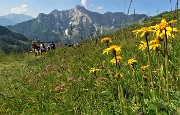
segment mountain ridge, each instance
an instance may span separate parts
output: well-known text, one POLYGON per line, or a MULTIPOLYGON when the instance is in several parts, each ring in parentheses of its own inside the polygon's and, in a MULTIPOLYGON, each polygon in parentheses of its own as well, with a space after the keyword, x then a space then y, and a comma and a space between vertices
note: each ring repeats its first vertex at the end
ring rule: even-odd
POLYGON ((135 18, 134 15, 127 15, 122 12, 114 12, 116 13, 109 12, 102 14, 95 12, 90 11, 88 10, 84 7, 78 5, 72 9, 59 11, 55 9, 51 12, 48 14, 40 13, 35 19, 21 23, 18 24, 14 26, 8 26, 8 28, 12 30, 20 33, 28 37, 35 38, 37 38, 43 41, 54 41, 56 40, 66 42, 76 42, 81 41, 82 37, 85 41, 85 39, 90 38, 97 36, 99 35, 97 34, 107 33, 111 31, 113 31, 120 27, 122 27, 128 25, 132 23, 136 23, 137 22, 143 18, 148 18, 148 16, 144 14, 136 14, 135 18))
POLYGON ((22 14, 17 14, 11 13, 13 14, 3 15, 5 16, 0 16, 0 25, 5 26, 9 25, 13 25, 26 21, 33 19, 34 18, 28 15, 22 14))

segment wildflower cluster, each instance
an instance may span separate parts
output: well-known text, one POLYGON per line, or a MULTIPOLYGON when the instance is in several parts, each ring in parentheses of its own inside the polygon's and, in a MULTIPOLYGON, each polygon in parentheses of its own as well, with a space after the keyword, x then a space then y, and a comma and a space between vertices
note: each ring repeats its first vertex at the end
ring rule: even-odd
MULTIPOLYGON (((161 52, 162 55, 163 53, 164 64, 166 79, 166 84, 167 92, 169 89, 169 71, 168 66, 169 56, 168 52, 169 52, 168 46, 170 42, 168 42, 170 38, 174 38, 174 33, 179 31, 178 29, 174 27, 174 22, 175 24, 176 20, 172 20, 168 22, 164 19, 162 19, 160 23, 155 25, 156 26, 144 27, 140 28, 142 29, 136 30, 131 31, 136 34, 137 37, 139 33, 141 38, 144 37, 146 41, 141 41, 141 42, 138 48, 139 50, 144 51, 147 49, 148 53, 148 64, 141 67, 140 70, 142 72, 146 70, 148 67, 148 74, 150 77, 151 84, 152 88, 154 88, 154 84, 152 74, 152 72, 151 67, 152 69, 151 61, 150 56, 151 58, 150 51, 157 51, 161 52), (151 40, 147 39, 149 38, 154 38, 151 40)), ((137 62, 132 59, 133 60, 128 60, 128 65, 130 65, 134 62, 137 62)), ((167 93, 167 98, 169 98, 169 93, 167 93)))
POLYGON ((122 61, 122 57, 121 56, 117 56, 113 58, 110 62, 110 63, 114 64, 118 63, 119 65, 122 61))
POLYGON ((167 20, 163 19, 160 21, 162 22, 154 26, 150 26, 149 29, 150 30, 154 33, 156 34, 155 38, 159 38, 164 39, 167 35, 167 38, 174 38, 173 32, 177 32, 178 31, 177 28, 174 28, 170 26, 172 24, 176 22, 178 20, 171 20, 170 22, 166 22, 166 21, 167 20))
POLYGON ((122 61, 122 57, 120 56, 121 50, 121 46, 113 45, 111 46, 110 47, 105 49, 105 51, 104 49, 102 54, 105 54, 103 55, 107 54, 107 56, 110 52, 111 53, 114 55, 114 58, 109 62, 112 63, 113 66, 115 63, 117 67, 117 63, 119 66, 122 61))
MULTIPOLYGON (((154 51, 161 47, 160 41, 157 39, 153 39, 155 40, 151 40, 148 44, 149 50, 154 50, 154 51)), ((146 48, 147 50, 147 43, 143 41, 142 40, 138 48, 138 49, 144 51, 146 48)))
POLYGON ((139 50, 145 51, 144 50, 148 48, 150 49, 148 50, 152 50, 156 51, 156 50, 161 47, 161 43, 163 40, 164 42, 166 38, 174 38, 174 34, 172 33, 177 32, 178 32, 178 29, 176 28, 171 27, 172 24, 176 22, 176 20, 171 20, 170 22, 166 22, 165 18, 164 20, 163 18, 160 23, 154 26, 146 27, 142 27, 141 29, 137 30, 133 30, 132 32, 136 34, 136 36, 140 33, 141 33, 140 37, 146 36, 144 37, 148 38, 147 37, 150 33, 154 33, 153 34, 154 39, 148 42, 148 41, 145 42, 143 41, 142 40, 139 46, 139 50))
MULTIPOLYGON (((108 37, 106 37, 102 39, 101 42, 102 43, 107 43, 107 47, 108 48, 104 49, 102 54, 105 55, 111 55, 112 53, 113 57, 110 61, 111 64, 116 66, 116 68, 119 67, 120 69, 120 65, 122 62, 122 57, 120 56, 122 49, 121 51, 121 46, 115 45, 111 45, 110 47, 108 43, 112 42, 112 39, 108 37)), ((123 76, 123 74, 116 71, 116 73, 112 75, 114 78, 118 78, 123 76)), ((93 68, 92 70, 89 70, 93 72, 93 68)))

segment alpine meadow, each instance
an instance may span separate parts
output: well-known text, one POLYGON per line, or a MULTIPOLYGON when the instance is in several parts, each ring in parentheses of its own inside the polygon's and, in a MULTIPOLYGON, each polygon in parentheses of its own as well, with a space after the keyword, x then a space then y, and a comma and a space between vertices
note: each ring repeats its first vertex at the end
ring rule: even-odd
MULTIPOLYGON (((144 20, 125 26, 116 30, 116 31, 90 38, 85 40, 79 44, 69 47, 65 45, 63 46, 47 52, 43 52, 42 55, 35 55, 31 52, 24 52, 23 47, 27 50, 30 46, 29 38, 21 38, 26 40, 17 42, 25 45, 20 48, 23 52, 15 52, 5 53, 0 51, 0 114, 3 115, 9 114, 22 115, 28 115, 35 114, 40 115, 44 114, 51 115, 180 115, 180 40, 180 11, 178 8, 169 12, 165 12, 144 20)), ((17 34, 14 32, 10 34, 17 34)), ((21 35, 19 33, 17 37, 21 35)))

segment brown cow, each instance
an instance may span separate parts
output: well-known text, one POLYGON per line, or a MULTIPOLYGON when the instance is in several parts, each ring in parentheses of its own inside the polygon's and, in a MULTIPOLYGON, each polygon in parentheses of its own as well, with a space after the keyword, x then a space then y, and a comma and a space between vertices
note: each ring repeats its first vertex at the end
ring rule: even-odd
POLYGON ((40 55, 40 47, 37 41, 32 41, 31 48, 33 52, 34 52, 36 56, 39 55, 40 55))

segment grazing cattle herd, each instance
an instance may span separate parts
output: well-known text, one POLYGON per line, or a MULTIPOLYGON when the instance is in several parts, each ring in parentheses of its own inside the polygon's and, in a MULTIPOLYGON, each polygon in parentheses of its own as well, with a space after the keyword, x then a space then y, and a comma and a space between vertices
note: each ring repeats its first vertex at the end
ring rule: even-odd
POLYGON ((57 48, 66 47, 64 46, 68 47, 71 47, 76 48, 74 47, 79 46, 83 43, 77 43, 69 44, 65 44, 62 42, 44 42, 37 40, 33 40, 31 46, 31 52, 35 53, 35 56, 42 55, 43 52, 48 52, 46 51, 52 50, 57 48))
POLYGON ((56 49, 57 48, 62 47, 65 45, 61 42, 54 42, 56 43, 52 42, 42 42, 38 40, 34 40, 33 42, 32 40, 31 48, 31 52, 34 52, 36 56, 38 55, 42 55, 43 52, 46 52, 50 50, 56 49))

